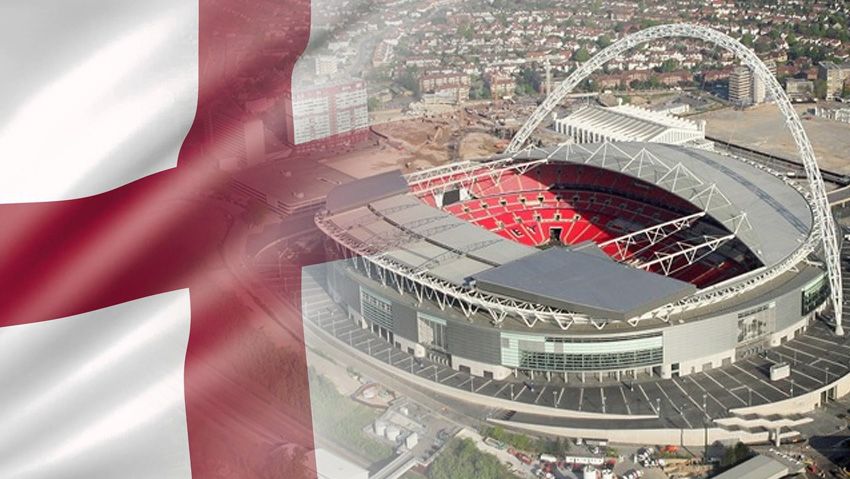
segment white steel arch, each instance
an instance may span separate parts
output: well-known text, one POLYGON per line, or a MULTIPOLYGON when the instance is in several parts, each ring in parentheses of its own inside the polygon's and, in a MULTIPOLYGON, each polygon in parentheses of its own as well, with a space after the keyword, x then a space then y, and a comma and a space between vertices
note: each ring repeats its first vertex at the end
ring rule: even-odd
POLYGON ((788 97, 775 78, 755 53, 736 40, 723 33, 707 27, 691 24, 671 24, 651 27, 625 37, 602 50, 585 63, 579 65, 538 107, 514 137, 506 150, 507 154, 519 151, 536 128, 575 87, 592 73, 612 59, 641 44, 660 39, 671 38, 695 38, 714 44, 735 54, 766 87, 768 95, 773 97, 797 146, 809 183, 812 209, 814 214, 814 234, 820 236, 831 289, 831 297, 835 318, 835 334, 843 336, 842 317, 843 309, 840 258, 837 231, 830 209, 823 180, 810 142, 799 118, 788 97))

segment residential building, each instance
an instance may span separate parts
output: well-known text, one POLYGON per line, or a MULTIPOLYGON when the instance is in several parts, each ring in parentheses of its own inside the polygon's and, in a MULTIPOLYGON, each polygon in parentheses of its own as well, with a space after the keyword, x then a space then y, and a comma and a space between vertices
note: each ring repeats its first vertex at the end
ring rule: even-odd
POLYGON ((294 146, 322 139, 349 140, 355 137, 365 137, 368 129, 367 90, 364 80, 354 79, 316 85, 306 85, 294 86, 291 95, 291 110, 286 112, 287 141, 294 146))
POLYGON ((485 78, 490 90, 493 99, 498 99, 514 95, 514 92, 516 88, 516 81, 512 76, 501 72, 495 72, 497 73, 488 74, 485 78))
POLYGON ((748 105, 752 104, 752 99, 753 77, 751 70, 745 66, 738 66, 733 69, 729 77, 728 97, 729 101, 737 105, 748 105))
POLYGON ((331 56, 327 56, 324 55, 320 56, 316 56, 314 60, 315 62, 315 72, 317 76, 328 76, 336 74, 338 70, 336 57, 331 56))
MULTIPOLYGON (((759 104, 772 99, 767 97, 767 88, 763 81, 754 75, 753 74, 752 97, 752 104, 759 104)), ((770 59, 764 62, 772 76, 776 77, 776 63, 770 59)))
POLYGON ((826 99, 832 99, 841 96, 845 81, 850 80, 850 62, 843 63, 825 62, 820 62, 818 72, 818 79, 826 81, 826 99))
POLYGON ((459 102, 468 100, 469 96, 470 80, 468 75, 461 73, 440 73, 436 74, 428 74, 420 76, 419 83, 421 92, 434 94, 439 97, 444 97, 459 102))
POLYGON ((806 79, 794 78, 790 78, 786 80, 785 90, 787 94, 792 101, 804 101, 812 98, 814 91, 814 85, 812 81, 806 79))

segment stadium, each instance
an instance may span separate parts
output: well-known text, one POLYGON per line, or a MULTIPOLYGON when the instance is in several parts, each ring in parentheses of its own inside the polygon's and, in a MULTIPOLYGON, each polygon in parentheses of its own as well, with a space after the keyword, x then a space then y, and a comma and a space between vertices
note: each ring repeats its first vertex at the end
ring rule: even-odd
POLYGON ((339 257, 351 258, 331 270, 330 291, 347 309, 349 316, 402 349, 486 378, 502 379, 518 373, 531 377, 556 374, 615 379, 651 375, 667 378, 714 368, 789 340, 805 329, 828 298, 829 286, 822 268, 804 261, 812 249, 812 213, 801 190, 759 166, 714 153, 659 144, 604 143, 528 150, 510 157, 434 169, 405 177, 392 172, 340 186, 328 194, 327 209, 317 219, 339 257))
MULTIPOLYGON (((794 436, 807 419, 799 415, 847 392, 848 365, 841 321, 840 276, 831 274, 838 260, 832 220, 819 203, 818 174, 802 184, 764 164, 723 152, 670 144, 620 141, 520 148, 540 122, 586 72, 579 72, 542 104, 502 156, 478 161, 466 161, 407 174, 391 171, 332 188, 314 222, 324 234, 328 256, 341 259, 327 263, 305 283, 304 313, 308 323, 367 358, 438 392, 506 412, 489 420, 540 432, 574 436, 604 429, 612 439, 627 440, 637 427, 645 438, 702 445, 711 430, 714 438, 756 441, 794 436), (310 296, 320 290, 326 301, 310 296)), ((682 33, 646 30, 652 38, 682 33)))

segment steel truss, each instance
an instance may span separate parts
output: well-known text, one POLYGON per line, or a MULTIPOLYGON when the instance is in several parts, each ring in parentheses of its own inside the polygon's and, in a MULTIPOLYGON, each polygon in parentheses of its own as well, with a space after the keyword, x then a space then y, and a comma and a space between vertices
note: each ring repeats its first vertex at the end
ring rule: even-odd
POLYGON ((634 266, 640 269, 648 270, 654 266, 659 266, 664 275, 668 275, 674 272, 673 265, 675 260, 681 257, 686 260, 686 265, 689 266, 694 264, 712 252, 717 250, 722 244, 734 238, 735 234, 730 234, 718 237, 704 236, 702 243, 692 244, 682 241, 676 242, 673 247, 674 251, 670 252, 655 252, 651 260, 634 264, 634 266))
POLYGON ((534 148, 522 152, 512 157, 483 163, 467 162, 455 164, 451 168, 437 167, 408 175, 413 193, 417 196, 436 195, 458 188, 471 188, 480 178, 488 178, 495 183, 499 182, 506 171, 513 171, 521 175, 538 165, 555 161, 580 163, 622 173, 650 182, 679 196, 711 214, 733 205, 714 183, 707 184, 680 162, 671 166, 644 148, 632 156, 613 143, 605 141, 593 150, 574 144, 561 145, 552 151, 534 148), (446 174, 451 177, 439 176, 446 174))
POLYGON ((316 215, 316 224, 324 233, 334 240, 341 254, 348 259, 351 265, 364 272, 368 277, 380 282, 386 286, 394 286, 400 295, 408 292, 413 293, 420 303, 425 299, 434 300, 441 309, 452 306, 459 309, 469 318, 480 310, 489 313, 494 323, 500 325, 508 315, 521 319, 529 327, 533 327, 538 321, 553 322, 566 331, 575 322, 594 324, 598 329, 604 327, 605 321, 596 321, 585 315, 567 312, 555 308, 490 294, 473 288, 461 287, 436 278, 421 271, 396 262, 384 254, 384 250, 359 240, 329 220, 327 212, 323 211, 316 215))
MULTIPOLYGON (((342 253, 356 266, 369 276, 388 286, 395 286, 399 293, 412 292, 420 302, 426 298, 435 302, 442 308, 453 307, 460 309, 468 318, 480 311, 489 313, 495 325, 499 325, 508 317, 519 319, 532 328, 538 321, 553 322, 565 330, 576 324, 590 324, 600 330, 610 321, 596 319, 580 314, 491 294, 472 288, 459 287, 427 274, 427 269, 436 264, 427 262, 413 268, 395 262, 385 254, 391 249, 440 231, 451 226, 438 225, 415 232, 405 228, 419 228, 435 221, 436 216, 396 225, 402 232, 382 240, 375 238, 360 241, 327 219, 327 211, 317 215, 317 223, 324 232, 337 241, 342 253)), ((723 283, 705 289, 688 298, 663 306, 627 322, 635 327, 641 320, 652 319, 666 321, 670 315, 698 308, 725 300, 755 288, 792 269, 814 250, 815 238, 811 235, 796 253, 773 268, 756 270, 723 283)), ((608 156, 599 154, 617 145, 600 146, 594 153, 576 145, 564 145, 543 158, 521 158, 499 160, 493 169, 485 169, 491 165, 468 162, 463 168, 453 168, 453 184, 472 181, 484 174, 498 174, 521 166, 526 170, 543 161, 568 159, 578 148, 611 168, 608 156)), ((654 178, 660 178, 673 169, 663 164, 662 172, 656 169, 663 163, 648 151, 642 150, 623 164, 622 171, 641 170, 645 173, 655 169, 654 178)), ((744 228, 751 228, 743 212, 723 222, 736 234, 744 228)), ((712 184, 697 191, 696 195, 710 198, 704 204, 711 206, 711 198, 723 197, 712 184)), ((418 173, 422 181, 432 181, 432 186, 436 186, 439 172, 428 171, 418 173)), ((373 217, 389 221, 382 212, 370 207, 373 217)), ((446 257, 463 255, 467 253, 449 250, 446 257)))
MULTIPOLYGON (((580 314, 491 294, 472 288, 460 287, 433 277, 420 267, 415 269, 395 262, 386 255, 389 248, 394 248, 412 240, 421 239, 421 234, 438 231, 445 227, 439 225, 417 232, 403 231, 387 240, 371 242, 358 240, 328 220, 328 212, 319 212, 316 223, 328 236, 336 240, 341 253, 369 277, 381 281, 384 285, 393 286, 402 294, 412 292, 420 303, 425 299, 433 300, 441 308, 454 307, 462 311, 468 318, 479 312, 487 312, 497 326, 509 317, 521 320, 530 328, 539 321, 556 323, 563 331, 575 324, 589 324, 601 330, 610 321, 596 319, 580 314)), ((663 306, 626 322, 635 327, 643 320, 667 320, 672 315, 724 301, 753 289, 774 279, 792 269, 814 251, 817 238, 812 233, 794 254, 772 268, 761 268, 719 284, 706 288, 687 298, 663 306)), ((488 165, 468 162, 465 168, 480 174, 500 174, 519 165, 529 165, 529 159, 517 158, 508 160, 499 160, 497 167, 484 173, 480 169, 488 165)), ((641 151, 625 164, 625 168, 650 168, 657 163, 648 151, 641 151)), ((744 212, 723 222, 736 234, 742 229, 751 228, 744 212)), ((565 160, 578 145, 565 145, 546 157, 556 159, 555 154, 565 153, 565 160)), ((426 218, 408 223, 396 225, 400 228, 425 226, 435 218, 426 218)), ((384 215, 373 208, 370 212, 377 218, 384 215)), ((454 168, 453 173, 464 175, 467 171, 454 168)), ((426 171, 424 176, 439 173, 426 171)), ((467 181, 458 176, 455 181, 467 181)), ((535 165, 540 160, 534 158, 535 165)))
POLYGON ((619 262, 627 260, 637 254, 649 248, 669 237, 689 227, 698 220, 706 215, 704 211, 678 218, 615 238, 601 243, 597 246, 602 249, 612 245, 617 249, 611 257, 614 260, 619 262))
POLYGON ((651 27, 627 36, 605 48, 585 63, 579 65, 538 107, 512 140, 506 151, 510 153, 518 152, 539 125, 578 84, 609 61, 639 45, 655 40, 682 37, 699 39, 720 47, 732 53, 753 71, 754 76, 765 85, 767 92, 775 101, 795 142, 809 182, 810 200, 814 217, 812 235, 820 241, 830 284, 832 305, 835 318, 835 335, 843 335, 842 319, 843 313, 842 288, 839 247, 836 226, 832 216, 822 177, 810 142, 800 120, 787 95, 774 76, 752 50, 725 34, 707 27, 691 24, 671 24, 651 27))

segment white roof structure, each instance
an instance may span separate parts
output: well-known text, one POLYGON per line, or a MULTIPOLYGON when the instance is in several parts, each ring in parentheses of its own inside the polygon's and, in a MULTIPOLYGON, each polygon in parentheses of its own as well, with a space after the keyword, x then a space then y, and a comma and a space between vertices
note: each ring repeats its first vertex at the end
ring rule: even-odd
POLYGON ((773 458, 763 455, 758 455, 726 471, 715 477, 715 479, 779 479, 785 477, 791 473, 788 466, 773 458))
POLYGON ((555 130, 569 136, 577 143, 609 141, 648 142, 691 146, 711 150, 711 143, 706 140, 703 126, 693 121, 676 117, 666 112, 654 111, 631 105, 619 105, 614 107, 607 108, 596 106, 587 106, 566 117, 555 121, 555 130))

